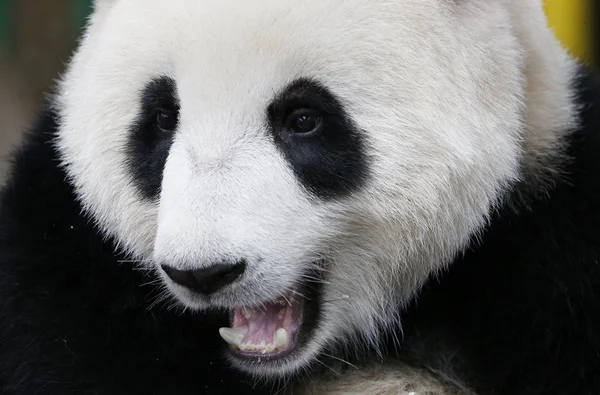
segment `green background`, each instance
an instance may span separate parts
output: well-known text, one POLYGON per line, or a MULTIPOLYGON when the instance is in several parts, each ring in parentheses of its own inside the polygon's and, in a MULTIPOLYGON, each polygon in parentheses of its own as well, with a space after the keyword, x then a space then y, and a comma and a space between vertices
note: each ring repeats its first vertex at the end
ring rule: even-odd
MULTIPOLYGON (((12 22, 14 17, 14 5, 18 0, 0 0, 0 50, 4 51, 11 50, 13 47, 14 31, 13 30, 14 26, 12 22)), ((71 15, 72 23, 78 28, 82 27, 85 23, 86 19, 92 8, 92 0, 71 0, 71 15)))

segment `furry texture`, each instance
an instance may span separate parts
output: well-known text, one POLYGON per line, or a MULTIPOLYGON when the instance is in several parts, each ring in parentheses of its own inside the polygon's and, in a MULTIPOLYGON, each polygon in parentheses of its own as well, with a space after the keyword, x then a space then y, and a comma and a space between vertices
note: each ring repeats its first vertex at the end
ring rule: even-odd
POLYGON ((65 182, 65 175, 57 166, 58 160, 51 144, 56 132, 52 111, 41 115, 23 147, 16 152, 12 175, 2 196, 0 234, 0 393, 29 395, 102 394, 147 394, 254 393, 235 372, 224 367, 217 330, 226 320, 221 316, 183 314, 164 303, 155 303, 160 295, 155 278, 115 253, 114 245, 105 242, 81 212, 70 185, 65 182))
POLYGON ((368 368, 359 370, 351 370, 338 377, 321 378, 302 387, 302 395, 320 395, 324 394, 333 395, 455 395, 475 395, 471 391, 460 384, 447 379, 442 379, 443 375, 435 374, 427 370, 395 362, 385 364, 377 363, 371 364, 368 368))
POLYGON ((597 75, 583 74, 572 82, 577 94, 581 126, 567 137, 564 154, 568 159, 560 164, 560 176, 540 195, 528 185, 514 186, 528 198, 518 206, 507 206, 495 213, 492 223, 464 254, 451 265, 451 269, 429 282, 413 305, 404 315, 405 351, 411 349, 416 359, 426 366, 458 375, 462 381, 479 393, 492 394, 594 394, 600 392, 600 331, 600 321, 596 313, 600 308, 600 265, 600 235, 596 230, 600 220, 600 167, 596 156, 600 148, 600 84, 597 75))
POLYGON ((80 202, 101 230, 135 259, 186 269, 202 268, 217 261, 246 259, 247 275, 235 285, 202 301, 165 279, 167 286, 189 309, 249 307, 275 299, 299 282, 316 261, 326 260, 320 319, 313 337, 291 358, 271 363, 238 366, 263 375, 292 373, 306 367, 323 349, 338 346, 341 338, 375 346, 382 327, 397 324, 397 306, 410 300, 429 274, 445 266, 483 224, 507 185, 519 176, 525 84, 522 72, 522 46, 516 36, 508 2, 472 0, 455 4, 449 2, 336 0, 303 2, 266 0, 256 3, 229 1, 177 2, 166 9, 146 0, 116 1, 101 15, 94 19, 60 86, 56 104, 60 121, 57 147, 80 202), (310 195, 272 139, 266 112, 269 104, 297 78, 313 78, 337 97, 359 130, 364 131, 370 164, 368 182, 346 198, 325 202, 310 195), (149 80, 164 75, 175 81, 181 106, 179 124, 165 165, 160 199, 142 200, 125 165, 129 158, 124 146, 128 128, 140 113, 140 94, 149 80), (352 289, 351 301, 344 297, 352 289))
POLYGON ((97 10, 51 104, 15 158, 13 173, 2 196, 0 247, 0 390, 17 394, 175 394, 268 392, 304 370, 320 391, 344 391, 359 380, 361 392, 407 391, 405 383, 434 394, 460 394, 466 386, 481 394, 598 394, 600 324, 592 312, 598 311, 600 195, 598 153, 598 81, 577 69, 546 27, 539 0, 391 1, 179 1, 165 8, 153 0, 97 1, 97 10), (364 180, 341 196, 324 198, 312 192, 274 139, 267 109, 298 78, 310 78, 331 93, 358 135, 369 168, 364 180), (319 271, 319 315, 307 341, 289 357, 271 362, 234 362, 237 370, 227 367, 216 332, 227 318, 203 310, 257 305, 273 299, 301 280, 308 269, 319 271), (150 81, 165 77, 175 83, 180 115, 164 166, 158 165, 160 193, 141 193, 131 162, 139 157, 129 149, 132 128, 143 114, 144 91, 150 81), (209 298, 200 298, 171 282, 158 267, 162 262, 179 269, 196 269, 225 260, 246 260, 247 275, 209 298), (364 369, 321 384, 318 366, 339 364, 342 357, 364 369), (170 301, 188 309, 182 315, 151 301, 162 293, 170 301), (254 389, 239 371, 276 383, 254 389), (377 369, 376 356, 384 359, 388 370, 377 369))
POLYGON ((453 384, 446 384, 426 371, 393 363, 394 371, 375 368, 342 374, 343 381, 338 383, 337 378, 321 379, 318 373, 304 384, 292 386, 291 382, 275 381, 264 385, 238 373, 225 363, 222 342, 217 333, 219 327, 225 325, 226 317, 219 314, 184 313, 161 301, 159 279, 115 251, 115 245, 104 240, 96 229, 82 213, 63 171, 57 167, 57 157, 51 143, 56 133, 55 114, 46 110, 39 117, 21 148, 15 152, 12 174, 2 195, 0 217, 0 363, 0 393, 8 395, 133 395, 261 394, 272 393, 309 394, 345 393, 358 379, 361 383, 360 391, 365 394, 377 393, 384 387, 393 392, 396 384, 405 389, 427 389, 433 395, 458 395, 453 384))

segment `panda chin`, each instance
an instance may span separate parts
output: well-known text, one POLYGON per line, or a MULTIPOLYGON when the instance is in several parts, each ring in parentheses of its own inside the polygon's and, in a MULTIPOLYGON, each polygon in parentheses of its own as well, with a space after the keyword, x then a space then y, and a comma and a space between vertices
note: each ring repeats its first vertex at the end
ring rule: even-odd
POLYGON ((290 354, 298 344, 299 335, 303 326, 304 312, 306 304, 304 299, 298 291, 291 291, 286 295, 272 302, 262 304, 256 307, 245 307, 233 309, 230 328, 223 328, 219 330, 221 336, 230 346, 231 353, 238 358, 254 359, 258 358, 275 359, 281 358, 290 354))

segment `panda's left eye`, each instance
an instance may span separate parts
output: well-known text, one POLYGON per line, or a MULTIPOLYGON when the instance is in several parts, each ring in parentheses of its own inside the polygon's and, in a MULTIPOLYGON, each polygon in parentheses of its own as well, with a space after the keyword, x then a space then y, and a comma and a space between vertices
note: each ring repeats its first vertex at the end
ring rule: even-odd
POLYGON ((163 110, 159 110, 156 117, 156 122, 159 127, 162 131, 168 132, 172 132, 176 129, 178 121, 178 116, 177 112, 173 111, 163 110))
POLYGON ((288 118, 288 126, 290 130, 294 133, 299 134, 310 134, 314 133, 320 129, 322 118, 319 114, 313 111, 307 110, 299 110, 293 112, 288 118))

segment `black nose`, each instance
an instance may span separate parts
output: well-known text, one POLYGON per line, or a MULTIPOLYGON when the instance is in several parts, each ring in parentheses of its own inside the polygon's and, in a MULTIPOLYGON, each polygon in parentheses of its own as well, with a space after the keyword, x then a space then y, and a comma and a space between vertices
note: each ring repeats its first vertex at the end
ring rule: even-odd
POLYGON ((160 266, 171 280, 177 284, 202 294, 207 295, 211 294, 221 289, 230 284, 240 277, 244 273, 246 266, 245 261, 241 261, 235 264, 229 264, 219 263, 203 269, 184 271, 180 270, 164 265, 160 266))

